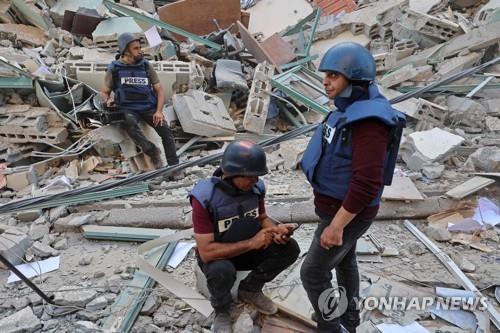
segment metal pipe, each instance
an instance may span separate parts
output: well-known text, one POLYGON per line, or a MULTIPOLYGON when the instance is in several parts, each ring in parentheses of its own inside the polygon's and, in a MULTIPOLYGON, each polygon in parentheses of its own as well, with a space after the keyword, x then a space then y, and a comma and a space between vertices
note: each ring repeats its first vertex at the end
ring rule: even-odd
POLYGON ((23 274, 1 254, 0 255, 0 261, 7 267, 12 271, 25 283, 43 299, 48 303, 54 305, 58 305, 53 302, 53 296, 49 296, 47 295, 41 290, 28 278, 23 274))

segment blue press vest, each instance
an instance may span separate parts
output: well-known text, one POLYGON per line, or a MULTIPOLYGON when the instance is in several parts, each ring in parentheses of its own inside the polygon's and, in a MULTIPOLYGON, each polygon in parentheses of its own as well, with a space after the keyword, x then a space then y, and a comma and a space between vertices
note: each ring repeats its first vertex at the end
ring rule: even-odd
POLYGON ((231 185, 217 177, 211 177, 199 181, 193 188, 189 196, 198 200, 204 208, 208 210, 212 219, 214 226, 214 237, 216 241, 229 243, 249 239, 255 235, 261 228, 259 218, 259 200, 265 196, 265 187, 263 181, 259 180, 252 190, 248 192, 243 192, 238 190, 231 185))
POLYGON ((113 82, 113 90, 115 94, 115 103, 122 109, 129 110, 138 112, 156 109, 157 103, 157 99, 152 87, 148 73, 148 69, 149 63, 143 59, 135 64, 125 64, 117 60, 113 61, 108 67, 108 71, 112 72, 113 82))
POLYGON ((384 185, 391 185, 393 175, 403 127, 405 127, 405 115, 392 108, 387 99, 380 94, 375 84, 370 84, 367 99, 356 100, 347 102, 345 106, 338 104, 339 110, 330 112, 321 125, 317 128, 308 145, 301 162, 302 169, 313 188, 318 193, 340 200, 345 199, 352 176, 352 137, 349 124, 368 118, 376 118, 391 128, 390 144, 385 159, 383 181, 381 188, 376 198, 369 205, 374 206, 379 204, 384 185))

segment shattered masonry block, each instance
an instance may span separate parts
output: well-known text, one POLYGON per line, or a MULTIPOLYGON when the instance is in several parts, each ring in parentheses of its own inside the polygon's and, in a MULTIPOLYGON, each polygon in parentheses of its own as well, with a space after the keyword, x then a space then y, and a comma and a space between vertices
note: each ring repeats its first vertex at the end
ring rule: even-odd
MULTIPOLYGON (((181 93, 186 91, 190 88, 197 88, 203 80, 203 74, 193 61, 193 63, 178 61, 150 61, 159 77, 160 82, 164 90, 165 98, 170 99, 174 93, 181 93)), ((96 90, 100 90, 104 81, 105 72, 109 63, 108 61, 97 61, 72 60, 65 62, 65 67, 70 77, 74 78, 87 84, 96 90)))
POLYGON ((24 128, 20 126, 4 126, 0 128, 0 140, 5 142, 18 143, 27 143, 34 142, 55 144, 59 144, 65 141, 68 136, 67 128, 50 128, 44 132, 40 132, 35 129, 28 128, 24 128))
MULTIPOLYGON (((11 263, 15 265, 21 264, 24 257, 26 251, 32 244, 32 240, 25 234, 21 232, 14 228, 10 228, 1 234, 0 245, 0 254, 4 257, 11 263)), ((0 264, 0 268, 6 268, 1 262, 0 264)))
POLYGON ((1 319, 0 320, 0 331, 3 333, 33 332, 39 330, 43 325, 39 318, 35 314, 30 306, 26 306, 25 308, 1 319))
POLYGON ((147 43, 142 29, 132 17, 112 17, 100 22, 92 33, 92 39, 97 47, 108 49, 113 52, 118 50, 118 36, 124 32, 128 32, 139 38, 143 47, 147 47, 147 43))
POLYGON ((20 113, 22 114, 12 114, 8 115, 4 114, 0 114, 0 127, 7 126, 18 126, 24 128, 33 128, 40 132, 45 132, 48 128, 48 122, 47 118, 44 114, 36 115, 27 115, 20 113))
POLYGON ((253 81, 250 91, 243 122, 243 126, 247 131, 259 134, 263 133, 269 107, 270 99, 269 93, 271 92, 272 88, 270 81, 274 73, 274 66, 266 62, 261 62, 255 69, 253 81))
POLYGON ((184 132, 207 137, 223 135, 234 135, 236 129, 232 120, 221 98, 203 92, 198 90, 189 90, 184 94, 176 94, 172 97, 174 109, 184 132))
POLYGON ((387 74, 383 76, 379 82, 382 86, 388 88, 394 86, 411 79, 419 73, 415 69, 412 64, 408 64, 387 74))
POLYGON ((400 41, 396 41, 394 44, 392 53, 393 52, 395 55, 395 59, 398 60, 402 60, 400 59, 410 56, 417 48, 418 50, 418 46, 414 41, 410 40, 404 40, 400 41))
POLYGON ((390 54, 386 52, 384 53, 374 54, 373 56, 375 61, 377 74, 386 70, 386 59, 389 55, 390 54))
POLYGON ((401 147, 401 155, 404 161, 411 170, 420 171, 424 165, 435 162, 441 162, 450 156, 454 151, 464 140, 464 138, 446 131, 439 128, 434 128, 431 130, 411 133, 401 147))
POLYGON ((155 170, 154 164, 152 162, 149 156, 148 156, 142 152, 137 155, 132 157, 127 160, 129 163, 131 171, 135 173, 137 172, 144 171, 150 171, 155 170))
POLYGON ((412 27, 423 34, 446 41, 452 38, 462 30, 459 25, 451 21, 426 14, 417 12, 412 10, 407 10, 407 21, 412 22, 412 27))
POLYGON ((438 69, 437 75, 440 77, 446 77, 455 74, 473 66, 475 64, 480 61, 483 55, 482 52, 470 52, 472 53, 462 56, 460 56, 444 61, 437 66, 437 71, 438 69))

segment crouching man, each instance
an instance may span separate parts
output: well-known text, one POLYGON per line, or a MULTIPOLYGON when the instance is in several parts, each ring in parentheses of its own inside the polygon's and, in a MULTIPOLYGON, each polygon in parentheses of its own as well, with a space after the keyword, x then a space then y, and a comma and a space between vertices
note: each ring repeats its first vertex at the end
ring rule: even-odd
POLYGON ((275 224, 266 214, 264 201, 265 185, 258 177, 267 174, 266 155, 261 147, 249 141, 235 141, 228 146, 223 155, 221 167, 215 172, 214 176, 200 181, 195 185, 190 196, 195 237, 199 264, 206 277, 208 289, 211 295, 211 303, 215 310, 214 332, 232 332, 229 312, 232 299, 230 291, 236 280, 236 270, 251 270, 249 274, 240 284, 238 290, 239 299, 256 307, 263 314, 273 314, 277 312, 277 306, 261 292, 264 284, 272 280, 281 272, 295 262, 300 252, 297 242, 291 238, 294 224, 275 224))

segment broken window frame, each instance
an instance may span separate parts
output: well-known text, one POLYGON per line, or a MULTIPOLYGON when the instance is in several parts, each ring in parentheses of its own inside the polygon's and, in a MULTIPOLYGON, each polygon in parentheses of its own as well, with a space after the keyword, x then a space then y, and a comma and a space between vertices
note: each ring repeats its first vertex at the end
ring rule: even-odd
POLYGON ((286 82, 291 79, 295 81, 299 81, 311 88, 326 96, 323 88, 315 86, 315 85, 299 76, 296 74, 301 73, 311 76, 320 81, 323 79, 315 72, 303 66, 296 66, 288 71, 275 76, 271 79, 271 83, 274 87, 283 92, 292 98, 297 100, 321 114, 326 115, 330 112, 330 107, 323 105, 312 99, 304 95, 285 83, 286 82))

